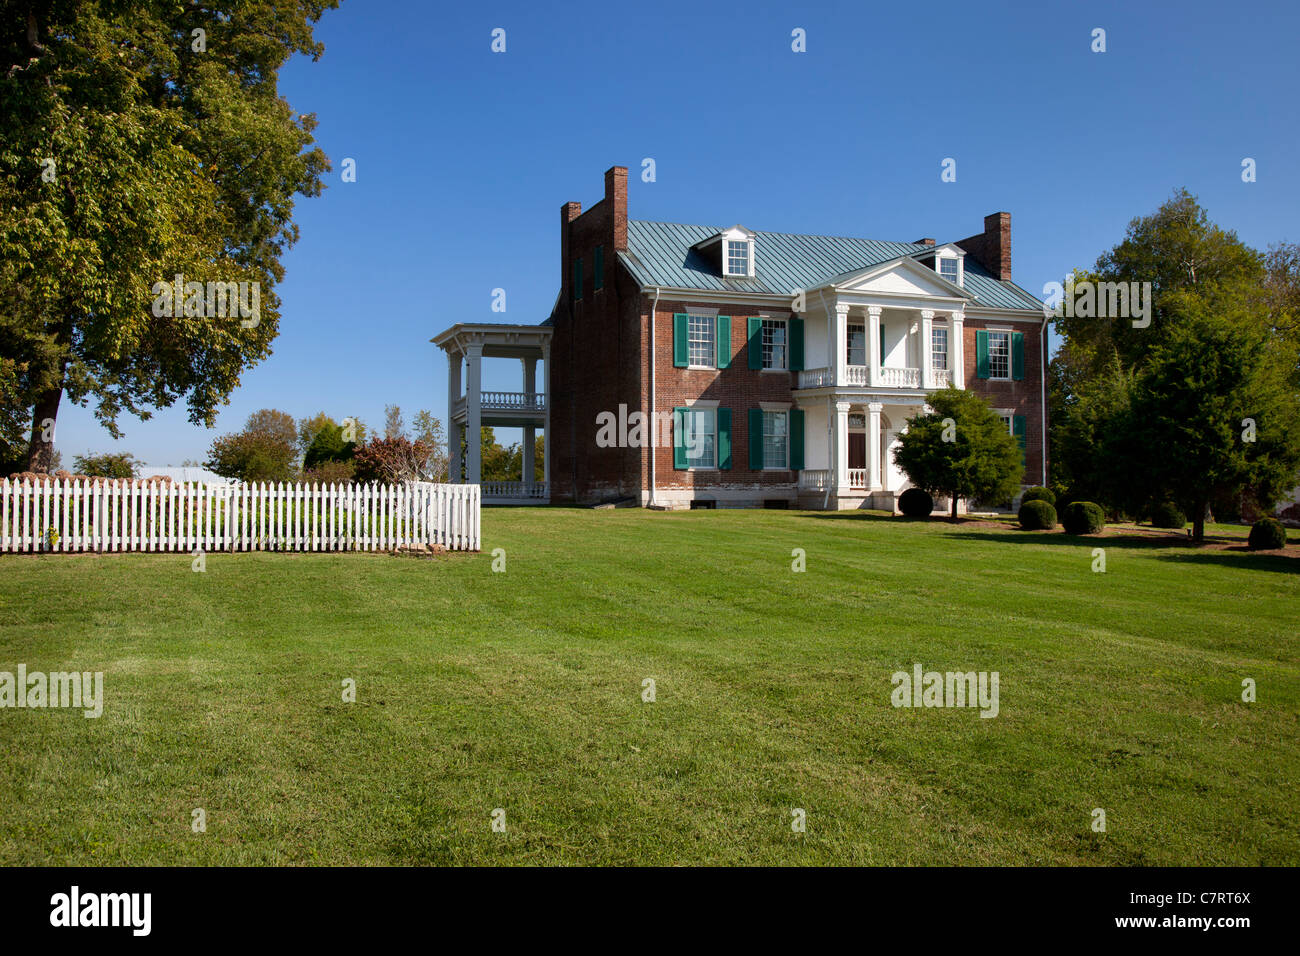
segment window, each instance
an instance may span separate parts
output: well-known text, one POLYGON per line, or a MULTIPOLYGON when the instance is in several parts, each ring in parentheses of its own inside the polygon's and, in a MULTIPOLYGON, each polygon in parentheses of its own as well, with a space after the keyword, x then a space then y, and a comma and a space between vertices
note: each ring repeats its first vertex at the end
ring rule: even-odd
POLYGON ((865 325, 850 324, 847 328, 847 364, 855 366, 863 366, 867 365, 866 350, 866 340, 865 325))
POLYGON ((749 241, 725 240, 725 247, 724 273, 728 276, 749 276, 751 247, 749 241))
POLYGON ((1006 426, 1008 433, 1014 435, 1014 416, 1010 414, 1001 414, 999 416, 1006 426))
POLYGON ((596 247, 594 251, 594 258, 593 291, 603 289, 603 245, 596 247))
POLYGON ((946 371, 948 367, 948 328, 932 327, 932 341, 931 345, 932 363, 932 369, 938 371, 946 371))
POLYGON ((1011 379, 1011 333, 1004 331, 988 331, 989 379, 1011 379))
POLYGON ((763 413, 763 468, 768 469, 788 469, 788 411, 765 411, 763 413))
POLYGON ((716 320, 711 316, 689 315, 688 323, 689 365, 695 367, 716 368, 715 334, 716 320))
POLYGON ((716 428, 717 420, 716 409, 711 408, 697 409, 683 409, 681 414, 686 468, 716 468, 716 428))
POLYGON ((938 261, 940 274, 946 279, 954 283, 958 283, 958 261, 956 257, 946 256, 941 256, 938 261))
POLYGON ((779 369, 783 370, 787 368, 787 326, 785 320, 771 319, 764 318, 762 322, 762 369, 779 369))

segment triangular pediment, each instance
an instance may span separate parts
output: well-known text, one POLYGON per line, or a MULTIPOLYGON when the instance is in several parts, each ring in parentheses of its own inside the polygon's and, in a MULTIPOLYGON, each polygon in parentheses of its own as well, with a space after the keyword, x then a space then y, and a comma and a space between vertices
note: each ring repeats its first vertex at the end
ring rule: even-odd
POLYGON ((881 293, 895 295, 952 297, 969 298, 969 294, 960 287, 943 278, 932 269, 910 258, 900 258, 840 276, 831 283, 837 292, 881 293))

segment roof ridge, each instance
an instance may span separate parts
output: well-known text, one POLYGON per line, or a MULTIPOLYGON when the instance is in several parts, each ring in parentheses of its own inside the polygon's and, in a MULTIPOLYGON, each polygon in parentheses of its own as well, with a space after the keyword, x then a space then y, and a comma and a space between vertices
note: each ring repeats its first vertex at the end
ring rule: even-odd
MULTIPOLYGON (((847 236, 819 233, 784 232, 759 229, 754 232, 777 236, 787 236, 869 242, 878 242, 911 247, 916 251, 934 247, 926 244, 897 240, 880 239, 863 236, 847 236)), ((629 223, 642 223, 653 225, 675 226, 720 231, 729 227, 719 227, 698 223, 685 223, 661 220, 629 219, 629 223)))

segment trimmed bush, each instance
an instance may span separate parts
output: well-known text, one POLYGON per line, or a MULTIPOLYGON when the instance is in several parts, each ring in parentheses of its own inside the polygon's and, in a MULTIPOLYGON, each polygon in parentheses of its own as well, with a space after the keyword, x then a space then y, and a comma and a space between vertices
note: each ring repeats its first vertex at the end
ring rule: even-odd
POLYGON ((933 510, 934 504, 933 499, 930 494, 919 488, 914 487, 904 490, 899 499, 899 509, 904 516, 915 518, 924 518, 929 516, 933 510))
POLYGON ((1056 496, 1050 489, 1040 486, 1035 486, 1026 490, 1022 496, 1021 500, 1022 504, 1032 501, 1043 501, 1054 507, 1056 503, 1056 496))
POLYGON ((1053 530, 1057 521, 1056 511, 1052 504, 1045 500, 1035 499, 1023 502, 1019 510, 1018 517, 1021 527, 1026 530, 1053 530))
POLYGON ((1175 529, 1183 529, 1187 522, 1185 514, 1172 502, 1161 502, 1152 507, 1150 514, 1151 523, 1154 528, 1175 529))
POLYGON ((1074 535, 1094 534, 1101 531, 1105 526, 1105 518, 1103 510, 1096 503, 1084 501, 1076 501, 1067 505, 1061 516, 1062 525, 1067 533, 1074 535))
POLYGON ((1285 529, 1277 519, 1270 517, 1259 519, 1252 527, 1248 539, 1248 547, 1252 550, 1272 550, 1284 548, 1288 542, 1285 529))

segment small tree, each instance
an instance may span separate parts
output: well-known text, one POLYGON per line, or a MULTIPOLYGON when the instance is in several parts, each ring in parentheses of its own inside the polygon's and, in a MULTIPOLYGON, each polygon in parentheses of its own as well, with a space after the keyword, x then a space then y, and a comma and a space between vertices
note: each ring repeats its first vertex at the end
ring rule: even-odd
POLYGON ((433 449, 424 443, 399 436, 391 438, 376 438, 357 449, 354 459, 356 480, 363 482, 395 483, 410 480, 438 481, 444 476, 434 470, 433 449))
POLYGON ((1001 418, 976 394, 951 387, 927 395, 927 403, 934 411, 911 418, 895 453, 895 462, 907 475, 912 484, 930 493, 947 495, 951 502, 951 520, 957 521, 957 499, 975 497, 995 500, 1013 497, 1019 487, 1023 473, 1020 449, 1001 418))
POLYGON ((243 431, 218 438, 212 445, 206 466, 220 475, 245 481, 290 481, 295 477, 296 469, 298 432, 293 419, 286 413, 271 409, 264 409, 250 415, 243 431))
POLYGON ((114 453, 94 454, 74 456, 74 464, 77 474, 93 477, 100 477, 118 479, 132 479, 139 473, 140 463, 129 452, 114 453))

